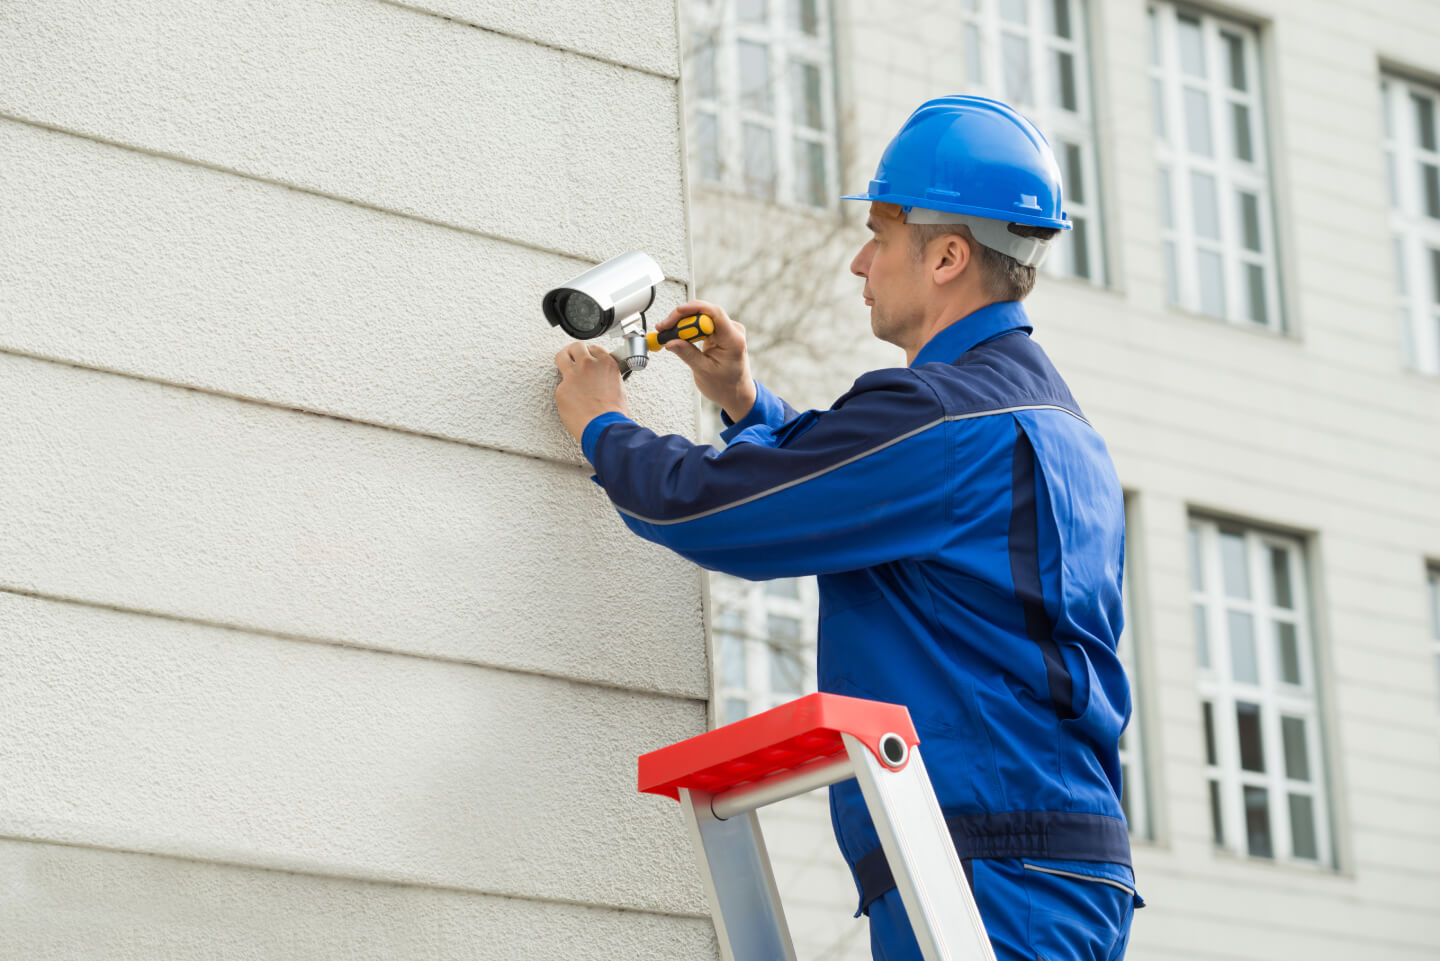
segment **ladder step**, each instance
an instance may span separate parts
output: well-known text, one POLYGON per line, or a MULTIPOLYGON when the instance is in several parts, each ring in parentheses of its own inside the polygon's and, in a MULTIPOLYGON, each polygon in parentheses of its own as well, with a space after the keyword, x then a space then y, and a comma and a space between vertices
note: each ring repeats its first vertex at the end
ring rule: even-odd
POLYGON ((856 737, 882 762, 880 740, 886 734, 898 735, 909 749, 920 743, 906 707, 818 692, 742 720, 640 756, 637 788, 643 793, 657 794, 679 800, 680 789, 716 794, 818 761, 845 756, 844 733, 856 737))

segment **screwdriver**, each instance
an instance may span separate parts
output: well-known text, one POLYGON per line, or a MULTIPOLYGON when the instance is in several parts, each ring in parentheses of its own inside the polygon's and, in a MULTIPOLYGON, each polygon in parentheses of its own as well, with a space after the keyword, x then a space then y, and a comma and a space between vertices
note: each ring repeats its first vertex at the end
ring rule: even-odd
POLYGON ((677 338, 687 341, 702 339, 714 333, 715 328, 713 320, 709 315, 701 313, 683 317, 673 326, 663 331, 647 333, 647 345, 651 351, 658 351, 665 344, 677 338))

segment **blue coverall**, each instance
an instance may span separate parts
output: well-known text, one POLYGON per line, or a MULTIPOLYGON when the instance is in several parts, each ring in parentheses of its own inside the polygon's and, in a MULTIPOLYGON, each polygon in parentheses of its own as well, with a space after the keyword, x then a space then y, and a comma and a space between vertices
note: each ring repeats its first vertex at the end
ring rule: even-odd
MULTIPOLYGON (((926 765, 999 959, 1115 959, 1123 954, 1134 906, 1138 905, 1122 808, 1118 740, 1130 714, 1129 686, 1115 652, 1122 625, 1123 500, 1107 448, 1038 344, 1018 301, 984 307, 937 333, 907 367, 866 373, 829 410, 798 413, 762 386, 752 411, 724 431, 724 452, 671 435, 661 437, 614 412, 596 417, 584 431, 581 447, 629 528, 706 568, 753 579, 819 575, 818 689, 907 705, 921 739, 926 765)), ((854 872, 877 960, 920 958, 858 787, 853 780, 831 788, 831 817, 842 853, 854 872)))

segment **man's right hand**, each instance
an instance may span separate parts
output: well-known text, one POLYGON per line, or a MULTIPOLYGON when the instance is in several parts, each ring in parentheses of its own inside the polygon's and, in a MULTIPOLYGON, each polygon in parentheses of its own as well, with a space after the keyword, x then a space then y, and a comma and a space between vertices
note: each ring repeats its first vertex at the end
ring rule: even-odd
POLYGON ((665 345, 665 349, 679 356, 691 369, 697 387, 703 396, 720 406, 733 422, 738 422, 748 414, 755 403, 756 391, 746 352, 745 330, 741 324, 730 319, 722 307, 706 302, 693 300, 680 305, 655 326, 657 331, 662 331, 675 325, 683 317, 703 312, 711 317, 715 326, 714 333, 705 338, 703 350, 694 344, 677 338, 665 345))

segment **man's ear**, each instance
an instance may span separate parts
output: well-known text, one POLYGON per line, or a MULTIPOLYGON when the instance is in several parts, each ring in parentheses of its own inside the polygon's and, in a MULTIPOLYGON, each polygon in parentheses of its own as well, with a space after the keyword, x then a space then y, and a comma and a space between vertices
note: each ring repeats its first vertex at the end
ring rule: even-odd
POLYGON ((932 277, 937 286, 948 284, 959 277, 971 263, 972 249, 971 242, 959 234, 947 234, 935 239, 936 259, 932 261, 932 277))

